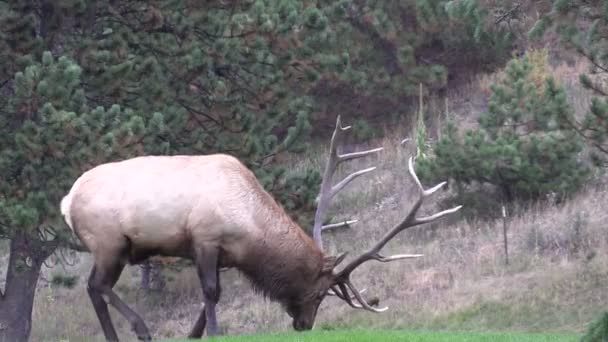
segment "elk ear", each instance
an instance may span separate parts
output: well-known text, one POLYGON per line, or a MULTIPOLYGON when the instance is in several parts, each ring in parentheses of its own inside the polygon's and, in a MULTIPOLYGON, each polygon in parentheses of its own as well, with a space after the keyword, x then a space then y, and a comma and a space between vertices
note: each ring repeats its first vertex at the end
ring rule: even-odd
POLYGON ((343 253, 338 256, 325 256, 323 260, 323 264, 322 273, 325 273, 332 272, 334 268, 344 260, 347 254, 347 252, 343 253))

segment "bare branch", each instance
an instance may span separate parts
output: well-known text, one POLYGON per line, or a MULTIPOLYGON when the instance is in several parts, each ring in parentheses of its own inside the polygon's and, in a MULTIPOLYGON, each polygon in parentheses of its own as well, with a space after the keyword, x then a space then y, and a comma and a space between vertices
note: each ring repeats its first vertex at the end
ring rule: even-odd
POLYGON ((79 243, 71 241, 68 239, 64 238, 60 238, 60 247, 73 250, 79 252, 90 253, 90 252, 87 247, 79 243))
POLYGON ((515 20, 521 7, 521 3, 516 3, 513 7, 501 15, 495 16, 497 17, 494 24, 497 25, 501 23, 501 22, 505 20, 509 21, 511 20, 515 20))
POLYGON ((68 255, 66 255, 66 248, 58 248, 59 258, 60 256, 62 264, 70 266, 74 266, 76 264, 77 260, 73 260, 68 257, 68 255))
POLYGON ((43 261, 43 265, 48 268, 53 268, 59 263, 59 259, 57 258, 53 258, 52 256, 48 258, 47 258, 43 261))

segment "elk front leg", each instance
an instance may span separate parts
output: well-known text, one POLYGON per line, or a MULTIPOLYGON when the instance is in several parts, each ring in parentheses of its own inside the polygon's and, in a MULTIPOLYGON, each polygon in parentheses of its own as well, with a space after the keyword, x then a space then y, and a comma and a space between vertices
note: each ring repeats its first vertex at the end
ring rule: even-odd
POLYGON ((219 282, 219 249, 214 246, 206 246, 199 249, 196 254, 196 262, 198 274, 201 282, 204 300, 204 307, 189 337, 200 337, 207 323, 207 335, 212 336, 219 335, 219 330, 217 321, 215 308, 220 296, 221 290, 219 282))

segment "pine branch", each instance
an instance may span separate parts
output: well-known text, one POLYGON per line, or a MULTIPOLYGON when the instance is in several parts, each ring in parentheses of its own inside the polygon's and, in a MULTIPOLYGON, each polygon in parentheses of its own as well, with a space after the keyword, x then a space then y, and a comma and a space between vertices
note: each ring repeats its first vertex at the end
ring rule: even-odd
POLYGON ((384 67, 389 70, 391 74, 394 73, 403 74, 404 72, 398 57, 398 48, 395 42, 382 36, 380 32, 373 27, 372 23, 364 21, 365 16, 368 12, 363 9, 365 6, 365 2, 360 1, 355 5, 359 8, 350 10, 347 16, 348 22, 356 29, 360 32, 370 37, 373 45, 376 50, 381 52, 384 56, 384 67))
POLYGON ((372 27, 372 25, 361 20, 361 16, 356 16, 351 14, 348 17, 349 22, 358 30, 362 33, 370 37, 374 46, 377 51, 380 51, 384 54, 385 66, 391 73, 403 74, 404 72, 403 68, 402 68, 397 56, 397 47, 394 42, 381 36, 379 32, 372 27))
POLYGON ((68 249, 79 252, 90 253, 90 252, 87 247, 77 242, 72 241, 69 237, 62 235, 58 235, 56 239, 53 241, 56 241, 58 247, 68 249))
POLYGON ((608 92, 601 88, 601 86, 592 81, 588 84, 588 88, 592 90, 598 94, 605 97, 608 97, 608 92))
POLYGON ((582 48, 577 48, 576 51, 591 62, 593 66, 606 73, 608 73, 608 67, 606 67, 597 62, 595 58, 588 53, 581 47, 582 48))
POLYGON ((0 85, 0 89, 1 89, 10 82, 12 78, 10 78, 6 79, 7 80, 1 82, 0 85))
POLYGON ((521 6, 521 3, 517 3, 514 7, 507 11, 496 19, 494 24, 497 25, 508 18, 509 18, 509 22, 512 18, 513 20, 515 17, 516 12, 520 10, 521 6))

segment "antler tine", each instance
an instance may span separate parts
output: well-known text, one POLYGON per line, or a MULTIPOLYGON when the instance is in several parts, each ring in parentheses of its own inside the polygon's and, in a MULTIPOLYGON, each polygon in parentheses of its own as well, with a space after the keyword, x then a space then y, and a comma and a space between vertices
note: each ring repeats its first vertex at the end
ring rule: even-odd
POLYGON ((354 302, 353 303, 353 299, 357 299, 355 297, 350 295, 345 285, 343 284, 337 284, 338 288, 332 287, 336 294, 341 293, 338 297, 343 300, 350 306, 354 308, 359 309, 363 308, 364 307, 354 302))
POLYGON ((375 260, 381 262, 389 262, 397 260, 416 258, 424 256, 420 254, 399 254, 386 257, 380 254, 380 250, 399 233, 404 230, 411 227, 436 220, 444 216, 459 210, 463 206, 458 206, 451 209, 445 210, 430 216, 420 218, 416 217, 417 212, 426 197, 431 195, 447 183, 443 182, 429 189, 425 190, 415 172, 414 165, 414 160, 410 157, 408 161, 408 170, 414 181, 420 191, 419 197, 408 214, 402 221, 387 232, 380 241, 373 246, 367 251, 356 258, 336 274, 336 283, 332 289, 337 285, 342 292, 342 296, 338 296, 348 303, 351 307, 359 308, 374 312, 382 312, 388 310, 388 307, 380 308, 374 308, 363 298, 352 282, 350 278, 351 273, 359 266, 365 262, 371 260, 375 260), (359 304, 353 303, 349 294, 347 288, 351 291, 359 304))
POLYGON ((420 191, 419 197, 414 205, 408 214, 400 223, 396 225, 385 234, 381 240, 364 253, 352 261, 339 272, 337 276, 343 282, 350 282, 349 278, 352 271, 365 262, 371 260, 375 260, 383 262, 387 262, 396 260, 420 257, 422 255, 410 255, 404 254, 385 257, 379 254, 380 250, 399 233, 404 230, 418 225, 436 220, 444 216, 458 211, 463 206, 458 206, 435 214, 430 216, 420 218, 416 217, 417 212, 425 198, 429 196, 445 185, 445 181, 427 190, 425 190, 415 172, 413 158, 409 158, 408 165, 409 172, 420 191))
MULTIPOLYGON (((336 296, 341 299, 346 301, 346 297, 350 297, 351 300, 357 298, 353 295, 349 295, 347 290, 346 294, 341 290, 337 286, 339 285, 333 285, 328 292, 327 295, 332 296, 336 296)), ((359 291, 360 294, 366 293, 367 289, 362 289, 364 290, 359 291)))
POLYGON ((369 172, 373 171, 377 168, 375 167, 371 167, 369 168, 357 171, 349 175, 337 184, 332 187, 330 195, 330 198, 332 198, 347 185, 353 180, 357 177, 369 172))
MULTIPOLYGON (((344 297, 343 293, 336 288, 337 285, 334 285, 330 287, 330 291, 328 291, 327 295, 332 296, 336 296, 340 298, 344 298, 344 297)), ((362 289, 364 290, 360 290, 359 293, 362 294, 366 292, 368 290, 366 289, 362 289)), ((352 299, 356 298, 354 296, 350 296, 351 300, 352 299)))
MULTIPOLYGON (((336 296, 342 300, 343 300, 350 306, 356 309, 366 309, 366 307, 362 305, 354 303, 353 299, 359 300, 356 295, 350 295, 348 289, 344 283, 340 283, 334 285, 330 287, 330 289, 327 293, 328 296, 336 296)), ((364 301, 360 295, 367 291, 364 289, 357 292, 359 294, 359 298, 364 301)), ((372 306, 372 311, 375 310, 380 310, 385 311, 385 309, 374 309, 372 306)), ((351 283, 351 291, 353 291, 354 285, 353 287, 351 283)), ((371 307, 366 301, 365 303, 369 307, 371 307)))
POLYGON ((358 223, 358 220, 354 219, 356 220, 348 220, 341 222, 331 224, 323 225, 321 229, 322 229, 322 231, 338 228, 346 226, 354 225, 354 224, 358 223))
MULTIPOLYGON (((362 308, 376 313, 380 313, 385 311, 388 310, 388 307, 379 308, 375 308, 373 307, 364 299, 363 298, 360 293, 352 283, 349 279, 345 281, 346 286, 353 292, 353 294, 359 303, 361 304, 362 308)), ((343 283, 342 286, 344 286, 343 283)))
POLYGON ((385 257, 379 254, 377 254, 373 259, 380 262, 388 262, 396 260, 409 259, 413 259, 423 257, 423 254, 401 254, 393 255, 389 257, 385 257))
POLYGON ((332 285, 328 291, 327 294, 329 296, 336 296, 340 298, 340 299, 344 299, 343 295, 337 290, 336 285, 332 285))
POLYGON ((313 239, 319 248, 323 250, 323 245, 321 233, 325 229, 341 227, 349 224, 340 224, 323 226, 323 221, 329 208, 331 199, 357 177, 361 176, 374 170, 377 167, 372 167, 354 172, 346 177, 335 185, 333 185, 332 180, 335 172, 339 164, 346 161, 367 156, 382 150, 384 148, 377 148, 364 151, 355 152, 344 154, 339 154, 337 149, 343 138, 343 133, 351 128, 351 126, 342 127, 341 119, 339 115, 336 120, 336 127, 331 137, 329 156, 322 180, 317 208, 314 219, 313 234, 313 239))
POLYGON ((354 152, 338 155, 339 159, 339 162, 342 162, 347 161, 353 159, 364 157, 371 154, 381 151, 385 148, 382 147, 372 149, 363 151, 354 152))
MULTIPOLYGON (((421 194, 411 213, 410 213, 413 225, 417 225, 430 222, 440 218, 444 216, 455 212, 461 209, 462 205, 449 209, 440 212, 430 216, 419 218, 415 217, 416 212, 421 205, 425 198, 431 195, 444 186, 447 182, 442 182, 429 189, 425 190, 422 185, 415 171, 414 166, 414 162, 411 156, 408 161, 408 170, 410 174, 414 180, 419 189, 421 194)), ((408 228, 407 226, 402 229, 408 228)))

